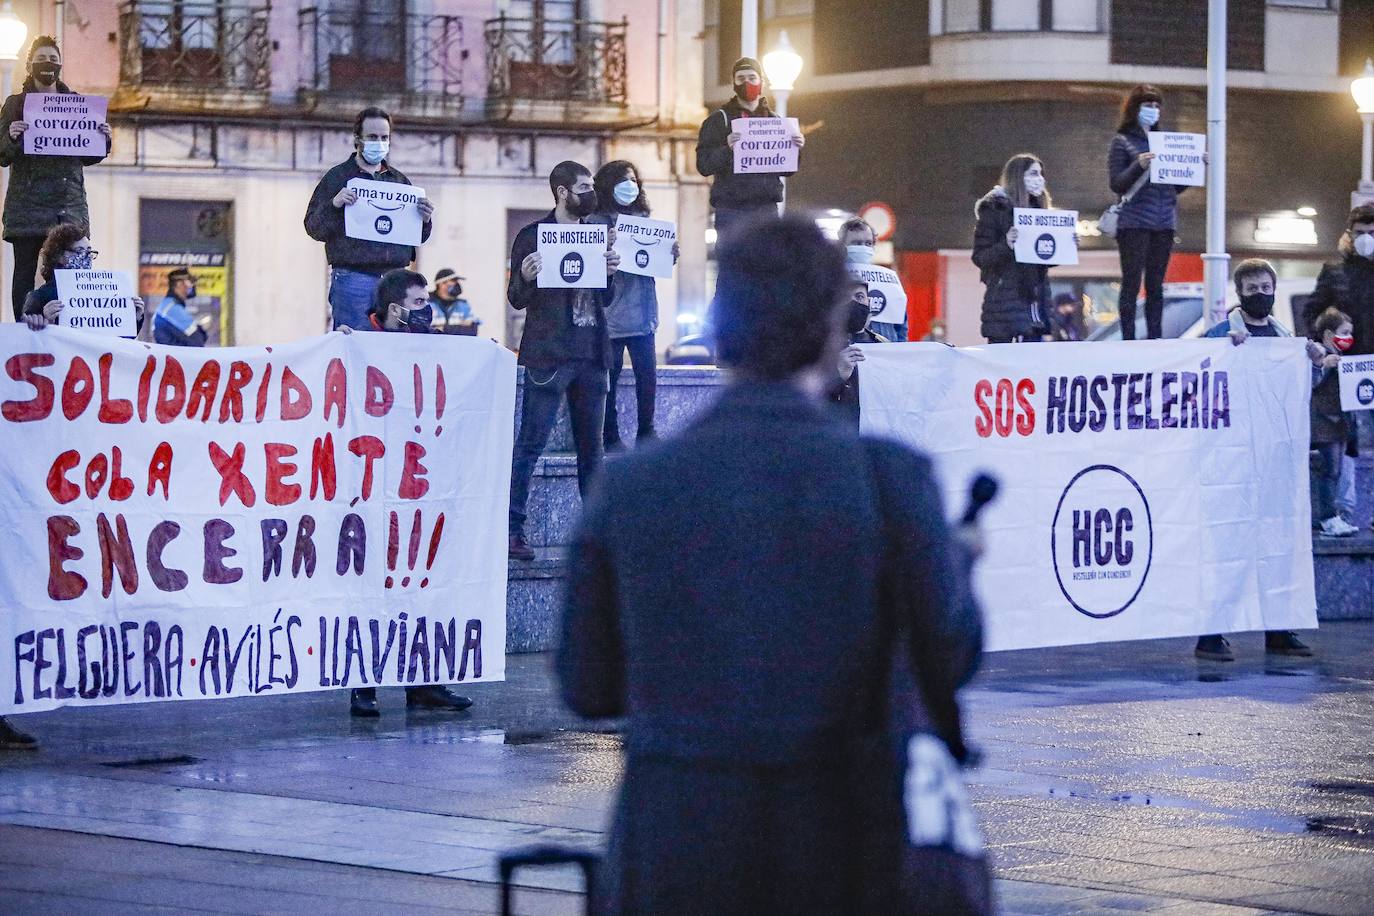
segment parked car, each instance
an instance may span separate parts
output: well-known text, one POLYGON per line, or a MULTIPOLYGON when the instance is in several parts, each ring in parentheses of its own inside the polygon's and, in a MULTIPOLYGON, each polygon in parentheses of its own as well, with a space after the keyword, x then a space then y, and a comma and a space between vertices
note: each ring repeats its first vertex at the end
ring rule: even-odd
POLYGON ((715 357, 711 343, 706 334, 697 334, 683 337, 666 349, 664 355, 664 365, 674 365, 715 366, 715 357))
MULTIPOLYGON (((1214 323, 1203 318, 1203 291, 1200 286, 1191 284, 1186 288, 1172 295, 1166 292, 1163 315, 1163 338, 1168 339, 1200 338, 1214 323)), ((1276 291, 1274 317, 1287 328, 1298 334, 1305 333, 1305 328, 1295 323, 1295 318, 1301 317, 1303 305, 1316 286, 1313 278, 1280 279, 1276 291)), ((1120 322, 1116 321, 1096 329, 1088 337, 1089 341, 1121 340, 1120 322)), ((1137 310, 1136 327, 1137 339, 1144 339, 1146 332, 1143 305, 1137 310)), ((1228 287, 1227 307, 1228 311, 1239 304, 1233 285, 1228 287)))

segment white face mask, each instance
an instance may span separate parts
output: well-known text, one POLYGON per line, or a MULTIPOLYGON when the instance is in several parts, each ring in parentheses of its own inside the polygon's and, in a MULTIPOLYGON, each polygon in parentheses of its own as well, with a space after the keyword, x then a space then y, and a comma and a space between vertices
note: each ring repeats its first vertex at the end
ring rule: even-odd
POLYGON ((846 246, 847 255, 846 259, 849 263, 866 264, 872 264, 875 254, 874 247, 862 244, 851 244, 846 246))
POLYGON ((1374 235, 1366 234, 1362 234, 1354 239, 1353 246, 1356 253, 1362 257, 1367 258, 1374 258, 1374 235))
POLYGON ((1138 115, 1138 122, 1147 129, 1152 127, 1157 124, 1160 118, 1160 109, 1155 107, 1146 107, 1142 106, 1139 110, 1138 115))
POLYGON ((613 189, 613 193, 616 203, 622 206, 628 206, 634 203, 638 198, 640 189, 638 184, 634 180, 626 179, 618 183, 613 189))
POLYGON ((1024 178, 1024 185, 1025 189, 1031 196, 1036 197, 1040 196, 1045 190, 1046 185, 1045 178, 1041 175, 1027 174, 1024 178))
POLYGON ((376 165, 381 163, 385 159, 389 152, 389 141, 364 141, 361 145, 361 155, 366 162, 372 165, 376 165))

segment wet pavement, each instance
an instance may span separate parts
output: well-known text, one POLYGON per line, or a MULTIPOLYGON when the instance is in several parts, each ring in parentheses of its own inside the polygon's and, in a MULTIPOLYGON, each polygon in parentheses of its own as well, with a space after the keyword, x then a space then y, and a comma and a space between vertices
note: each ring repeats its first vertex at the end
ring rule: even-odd
MULTIPOLYGON (((544 655, 512 657, 508 683, 469 687, 478 704, 466 714, 407 713, 400 690, 383 690, 381 720, 351 720, 345 693, 60 711, 18 719, 44 741, 38 753, 0 752, 0 906, 6 912, 196 910, 216 912, 497 912, 495 859, 500 850, 540 842, 594 846, 602 841, 621 761, 618 737, 592 731, 558 707, 544 655)), ((968 698, 972 739, 984 751, 985 765, 971 776, 975 800, 994 855, 1004 913, 1104 912, 1369 914, 1374 905, 1374 622, 1329 623, 1311 637, 1316 659, 1267 659, 1259 633, 1233 637, 1239 661, 1220 664, 1193 660, 1190 640, 1173 640, 990 655, 968 698)), ((579 875, 557 870, 520 873, 519 912, 580 913, 579 875)))

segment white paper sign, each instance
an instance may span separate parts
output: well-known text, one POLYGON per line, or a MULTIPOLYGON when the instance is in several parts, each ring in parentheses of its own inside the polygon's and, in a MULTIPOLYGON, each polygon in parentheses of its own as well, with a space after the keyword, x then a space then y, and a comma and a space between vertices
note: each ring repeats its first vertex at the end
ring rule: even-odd
POLYGON ((504 676, 509 482, 516 386, 515 354, 487 339, 395 333, 332 334, 272 347, 164 348, 53 329, 38 335, 11 324, 0 326, 0 363, 16 368, 0 375, 0 440, 7 444, 0 468, 0 527, 14 538, 0 557, 0 714, 76 706, 261 696, 324 690, 501 680, 504 676))
POLYGON ((1374 410, 1374 356, 1343 356, 1338 366, 1341 406, 1342 411, 1374 410))
POLYGON ((23 115, 28 127, 23 136, 24 153, 30 155, 69 156, 104 156, 107 149, 107 139, 99 128, 106 123, 108 99, 100 96, 85 96, 72 93, 30 93, 25 96, 23 115))
POLYGON ((676 226, 672 222, 620 215, 616 224, 616 239, 614 247, 621 257, 618 269, 623 272, 648 276, 667 278, 672 276, 674 265, 672 251, 676 238, 676 226))
POLYGON ((136 294, 131 274, 119 271, 58 269, 54 271, 59 299, 64 306, 57 318, 57 324, 61 326, 93 331, 112 336, 133 338, 137 332, 136 311, 132 300, 136 294))
POLYGON ((608 285, 605 255, 608 245, 608 227, 601 224, 538 224, 537 249, 542 258, 542 265, 537 277, 537 288, 569 289, 580 288, 603 289, 608 285))
POLYGON ((740 138, 734 148, 734 173, 739 174, 766 173, 790 173, 798 171, 799 151, 792 138, 800 132, 797 118, 737 118, 731 122, 732 131, 739 134, 740 138))
POLYGON ((972 476, 984 470, 998 477, 1002 490, 982 517, 986 551, 976 567, 975 585, 986 619, 988 648, 995 650, 1316 626, 1308 462, 1311 371, 1301 339, 1252 340, 1237 348, 1228 341, 1086 342, 1039 347, 864 346, 860 431, 906 443, 932 456, 948 514, 962 513, 972 476))
POLYGON ((354 178, 346 185, 359 193, 357 202, 345 208, 345 229, 347 237, 410 246, 421 245, 423 220, 417 203, 426 196, 424 190, 409 184, 354 178))
POLYGON ((1148 134, 1150 151, 1157 155, 1150 163, 1150 179, 1151 183, 1184 186, 1205 186, 1206 166, 1204 159, 1206 148, 1206 135, 1185 133, 1153 131, 1148 134))
POLYGON ((1078 213, 1072 210, 1050 210, 1030 208, 1014 208, 1014 226, 1018 232, 1014 248, 1016 260, 1021 263, 1044 265, 1075 265, 1079 262, 1076 232, 1078 213))
POLYGON ((872 265, 850 264, 849 268, 851 275, 865 283, 868 288, 871 321, 899 325, 906 322, 907 314, 907 296, 898 276, 893 270, 885 267, 872 265))

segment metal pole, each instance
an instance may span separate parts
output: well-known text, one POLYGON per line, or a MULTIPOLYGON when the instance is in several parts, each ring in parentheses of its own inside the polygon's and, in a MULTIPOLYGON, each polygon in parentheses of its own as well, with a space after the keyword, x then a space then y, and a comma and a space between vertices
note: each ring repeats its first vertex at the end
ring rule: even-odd
MULTIPOLYGON (((787 106, 790 90, 774 90, 775 113, 778 118, 787 118, 787 106)), ((787 179, 784 175, 781 179, 782 183, 782 200, 778 203, 779 216, 785 213, 787 197, 787 179)))
POLYGON ((758 43, 758 0, 743 0, 741 17, 741 56, 757 59, 758 43))
MULTIPOLYGON (((0 288, 3 292, 3 297, 7 298, 12 287, 13 260, 4 257, 4 243, 0 241, 0 288)), ((7 99, 12 91, 12 82, 15 60, 0 60, 0 98, 7 99)), ((0 168, 0 208, 7 199, 10 168, 0 168)), ((0 314, 13 312, 6 302, 6 307, 0 310, 0 314)))
POLYGON ((1207 251, 1203 256, 1207 323, 1223 321, 1226 313, 1226 291, 1229 278, 1229 255, 1226 251, 1227 49, 1227 0, 1209 0, 1208 35, 1208 128, 1209 172, 1207 186, 1207 251))
POLYGON ((1360 191, 1366 193, 1374 193, 1374 113, 1362 113, 1363 126, 1362 165, 1360 191))

